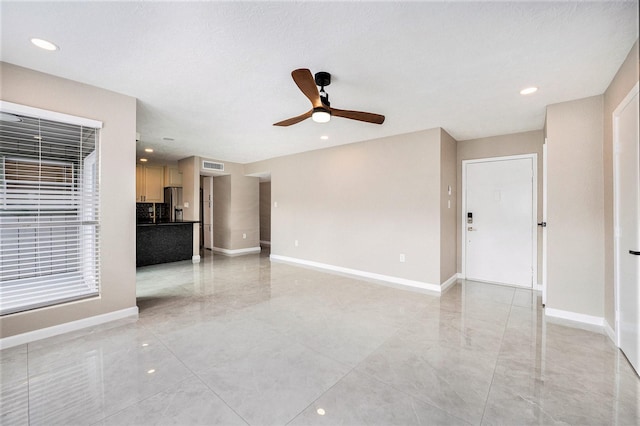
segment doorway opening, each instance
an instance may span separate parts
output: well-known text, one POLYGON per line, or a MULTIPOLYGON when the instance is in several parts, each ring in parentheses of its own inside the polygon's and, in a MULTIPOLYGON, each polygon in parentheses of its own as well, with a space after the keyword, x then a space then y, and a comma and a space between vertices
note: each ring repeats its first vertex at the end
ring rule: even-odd
POLYGON ((259 199, 260 233, 260 245, 263 250, 270 248, 271 244, 271 180, 261 180, 259 186, 259 199))
POLYGON ((214 246, 213 212, 214 211, 213 206, 214 201, 213 182, 214 177, 212 176, 201 175, 200 178, 200 250, 206 249, 209 250, 213 250, 214 246))

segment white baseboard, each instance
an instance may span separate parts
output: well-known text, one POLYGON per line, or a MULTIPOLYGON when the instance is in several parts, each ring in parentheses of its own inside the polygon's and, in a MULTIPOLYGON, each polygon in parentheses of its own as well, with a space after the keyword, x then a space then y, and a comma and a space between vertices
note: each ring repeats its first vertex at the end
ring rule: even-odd
POLYGON ((258 247, 254 247, 239 249, 228 249, 213 247, 214 252, 228 256, 236 256, 255 253, 260 253, 262 248, 258 247))
POLYGON ((12 336, 5 337, 0 339, 0 350, 20 345, 66 333, 82 329, 125 318, 131 317, 138 318, 138 306, 133 307, 104 314, 94 316, 66 323, 12 336))
POLYGON ((604 334, 605 332, 604 328, 605 322, 604 318, 595 316, 545 307, 544 311, 546 316, 561 321, 553 321, 567 326, 585 329, 587 330, 599 332, 604 334))
POLYGON ((358 277, 395 285, 410 287, 416 289, 425 290, 431 293, 441 294, 442 288, 440 285, 390 276, 337 266, 307 260, 272 254, 269 258, 273 261, 301 265, 345 275, 358 277))
POLYGON ((616 334, 614 330, 605 318, 604 323, 604 330, 605 334, 609 337, 614 344, 614 345, 618 346, 616 334))
POLYGON ((460 279, 466 279, 465 275, 462 273, 457 273, 457 278, 460 279))
POLYGON ((271 245, 270 241, 268 241, 260 240, 260 244, 261 246, 270 247, 271 245))
POLYGON ((441 284, 441 292, 443 292, 451 286, 455 284, 458 278, 459 274, 455 273, 457 274, 452 275, 451 277, 441 284))
POLYGON ((192 258, 192 263, 199 263, 201 259, 199 255, 193 255, 192 258))

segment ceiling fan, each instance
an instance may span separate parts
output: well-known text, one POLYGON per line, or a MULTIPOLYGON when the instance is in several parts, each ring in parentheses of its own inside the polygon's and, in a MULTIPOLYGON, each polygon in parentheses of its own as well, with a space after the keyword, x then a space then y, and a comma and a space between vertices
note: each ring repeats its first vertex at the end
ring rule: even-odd
POLYGON ((319 72, 315 74, 315 80, 309 69, 295 69, 291 74, 294 81, 302 92, 312 102, 312 109, 301 115, 275 123, 274 126, 289 126, 300 122, 310 117, 317 122, 328 122, 332 116, 340 117, 355 120, 377 124, 381 124, 385 121, 385 116, 372 113, 339 109, 330 107, 328 95, 323 88, 331 84, 331 74, 326 72, 319 72), (322 87, 319 92, 317 86, 322 87))

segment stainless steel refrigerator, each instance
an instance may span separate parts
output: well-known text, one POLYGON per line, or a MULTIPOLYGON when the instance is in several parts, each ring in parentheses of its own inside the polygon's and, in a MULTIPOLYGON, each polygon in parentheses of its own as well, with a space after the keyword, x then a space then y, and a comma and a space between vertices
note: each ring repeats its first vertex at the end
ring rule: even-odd
POLYGON ((169 218, 168 218, 171 222, 183 220, 182 209, 182 188, 178 187, 166 187, 164 190, 164 203, 167 205, 169 218))

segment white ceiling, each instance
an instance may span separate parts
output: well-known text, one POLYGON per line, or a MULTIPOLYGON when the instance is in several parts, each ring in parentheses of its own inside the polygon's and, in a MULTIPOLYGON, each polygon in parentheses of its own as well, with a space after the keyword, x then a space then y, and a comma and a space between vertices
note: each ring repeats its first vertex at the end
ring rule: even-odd
POLYGON ((148 146, 155 149, 152 159, 174 160, 192 155, 244 163, 293 153, 441 126, 458 140, 542 129, 546 105, 603 93, 638 36, 638 2, 472 2, 346 2, 15 2, 0 0, 1 60, 133 96, 138 99, 137 126, 141 137, 137 152, 148 146), (311 105, 291 80, 290 71, 301 67, 333 73, 333 83, 327 88, 333 107, 385 114, 386 120, 382 126, 337 118, 324 125, 308 120, 290 127, 273 127, 272 123, 307 112, 311 105), (47 52, 30 45, 30 37, 46 38, 61 47, 57 52, 47 52), (519 94, 520 89, 533 85, 540 87, 538 93, 525 97, 519 94))

